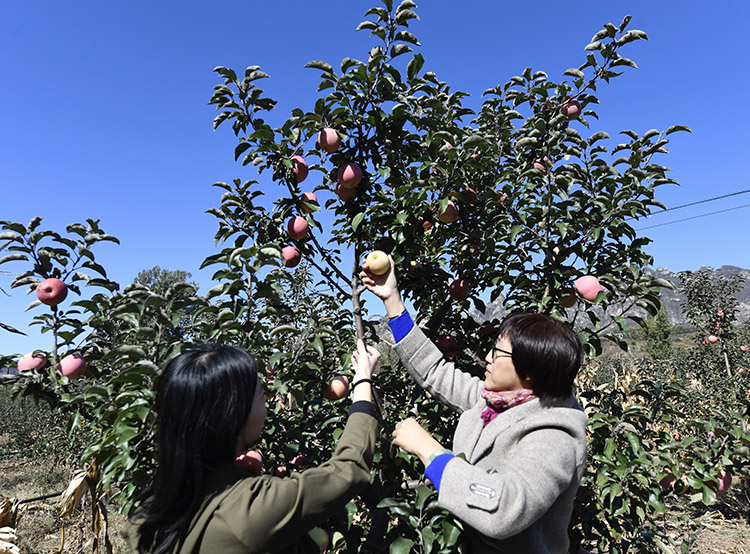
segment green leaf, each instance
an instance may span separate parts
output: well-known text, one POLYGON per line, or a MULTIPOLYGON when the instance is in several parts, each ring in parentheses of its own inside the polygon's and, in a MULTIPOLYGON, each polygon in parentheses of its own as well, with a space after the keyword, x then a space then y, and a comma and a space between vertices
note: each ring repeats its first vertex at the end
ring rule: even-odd
POLYGON ((369 20, 365 20, 359 24, 355 30, 355 31, 366 30, 373 30, 379 28, 379 26, 374 22, 369 20))
POLYGON ((324 349, 322 341, 320 337, 319 336, 315 336, 313 340, 311 341, 311 345, 315 350, 320 357, 323 358, 324 354, 324 349))
POLYGON ((0 265, 10 261, 28 261, 28 257, 24 254, 18 253, 12 253, 14 254, 9 254, 4 257, 0 260, 0 265))
POLYGON ((405 44, 396 44, 392 46, 390 56, 394 58, 402 54, 407 53, 413 51, 411 47, 405 44))
POLYGON ((319 60, 312 60, 305 65, 304 68, 310 68, 319 69, 325 72, 330 73, 334 73, 331 65, 323 61, 319 60))
POLYGON ((585 75, 583 72, 576 68, 569 68, 562 74, 567 76, 571 76, 578 79, 585 79, 585 75))
POLYGON ((419 46, 420 44, 416 36, 408 31, 403 30, 398 32, 395 36, 395 40, 398 40, 410 43, 419 46))
POLYGON ((362 222, 364 218, 365 214, 364 212, 358 212, 360 213, 356 214, 352 221, 352 229, 356 232, 359 226, 362 222))
POLYGON ((692 131, 690 127, 683 125, 672 125, 666 130, 665 135, 668 135, 675 132, 681 131, 685 131, 691 133, 692 133, 692 131))
POLYGON ((464 143, 464 148, 468 149, 477 147, 484 143, 485 139, 482 135, 476 134, 468 138, 464 143))
POLYGON ((390 546, 389 554, 410 554, 411 550, 415 543, 411 540, 407 539, 403 537, 400 537, 393 542, 390 546))

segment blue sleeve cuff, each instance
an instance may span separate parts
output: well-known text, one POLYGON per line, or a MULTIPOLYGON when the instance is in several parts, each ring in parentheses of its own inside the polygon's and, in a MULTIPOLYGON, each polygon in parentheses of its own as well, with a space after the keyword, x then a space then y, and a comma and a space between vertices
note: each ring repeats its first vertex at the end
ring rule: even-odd
POLYGON ((448 462, 455 457, 454 454, 446 453, 438 456, 425 468, 425 475, 433 484, 439 490, 443 473, 448 462))
POLYGON ((414 327, 414 323, 410 315, 406 310, 403 313, 394 319, 388 321, 396 343, 400 342, 409 332, 414 327))

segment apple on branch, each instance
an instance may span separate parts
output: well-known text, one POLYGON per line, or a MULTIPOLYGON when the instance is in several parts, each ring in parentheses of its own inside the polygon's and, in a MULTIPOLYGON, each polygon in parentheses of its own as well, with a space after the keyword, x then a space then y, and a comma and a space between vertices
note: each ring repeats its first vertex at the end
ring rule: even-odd
POLYGON ((451 223, 455 221, 458 217, 458 209, 454 202, 448 201, 444 209, 439 210, 438 217, 439 220, 444 223, 451 223))
POLYGON ((454 356, 458 351, 458 342, 453 336, 446 335, 439 338, 437 345, 438 347, 446 358, 454 356))
POLYGON ((19 372, 30 371, 43 368, 47 363, 47 357, 40 353, 32 353, 27 354, 20 358, 17 364, 17 368, 19 372))
POLYGON ((582 107, 579 101, 575 99, 572 99, 564 104, 561 109, 561 111, 565 117, 569 120, 573 120, 578 118, 581 113, 582 107))
POLYGON ((79 354, 75 353, 66 356, 61 360, 57 370, 58 373, 71 379, 75 379, 84 373, 86 368, 86 360, 79 354))
POLYGON ((349 188, 345 187, 341 184, 337 184, 336 189, 336 193, 340 199, 344 202, 346 202, 356 197, 357 191, 356 187, 349 188))
POLYGON ((599 293, 604 290, 597 277, 590 275, 586 275, 577 279, 574 284, 575 288, 584 299, 591 302, 595 301, 599 293))
POLYGON ((67 285, 59 279, 55 278, 48 278, 37 285, 36 294, 39 300, 46 305, 54 306, 64 301, 67 296, 68 290, 67 285))
POLYGON ((296 155, 291 158, 292 162, 292 168, 297 180, 297 183, 301 183, 307 178, 309 171, 307 163, 301 156, 296 155))
POLYGON ((240 453, 235 459, 235 465, 250 472, 255 475, 257 475, 261 472, 263 463, 263 458, 261 454, 254 450, 247 450, 240 453))
POLYGON ((458 301, 462 301, 468 298, 470 292, 470 288, 468 282, 463 279, 458 278, 451 282, 449 289, 449 295, 451 299, 458 301))
POLYGON ((338 169, 337 176, 337 183, 346 188, 352 188, 358 185, 362 178, 362 169, 355 163, 350 162, 343 165, 338 169))
POLYGON ((306 192, 301 195, 300 200, 302 210, 306 213, 311 213, 317 210, 319 207, 317 196, 312 192, 306 192))
POLYGON ((334 401, 342 399, 349 391, 349 381, 348 377, 342 375, 334 378, 330 381, 324 392, 324 395, 326 399, 334 401))
POLYGON ((282 249, 282 254, 284 258, 286 267, 291 268, 296 267, 299 263, 301 259, 301 253, 299 249, 294 246, 290 245, 286 246, 282 249))
POLYGON ((297 240, 306 237, 309 231, 309 225, 304 217, 298 216, 294 216, 288 221, 287 226, 287 232, 289 236, 293 239, 297 240))
POLYGON ((330 154, 336 152, 339 148, 341 144, 341 139, 335 129, 331 128, 324 128, 318 133, 317 140, 317 144, 325 151, 330 154))

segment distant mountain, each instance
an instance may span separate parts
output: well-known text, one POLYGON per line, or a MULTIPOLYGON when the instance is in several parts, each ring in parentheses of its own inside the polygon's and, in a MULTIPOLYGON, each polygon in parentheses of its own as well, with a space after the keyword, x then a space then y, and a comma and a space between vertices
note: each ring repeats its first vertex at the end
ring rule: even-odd
MULTIPOLYGON (((676 290, 662 289, 661 299, 666 310, 671 326, 688 326, 688 322, 681 312, 681 305, 684 300, 684 296, 679 294, 680 280, 678 274, 666 268, 660 267, 655 269, 649 268, 647 272, 657 277, 671 282, 676 290)), ((737 294, 739 305, 738 320, 744 322, 750 320, 750 270, 733 266, 725 265, 717 269, 713 269, 711 273, 727 278, 739 274, 743 280, 741 287, 737 294)))
MULTIPOLYGON (((689 326, 687 319, 682 315, 681 305, 685 298, 678 292, 681 282, 677 273, 673 272, 667 268, 661 267, 657 268, 647 268, 646 273, 673 283, 674 291, 664 287, 661 292, 661 300, 666 310, 671 326, 689 326)), ((709 268, 713 273, 727 278, 731 276, 739 274, 743 280, 741 288, 737 294, 739 305, 738 320, 742 322, 750 321, 750 270, 744 269, 738 267, 726 265, 716 269, 709 268)), ((504 299, 501 295, 497 300, 488 305, 485 316, 475 310, 471 312, 471 316, 478 322, 494 318, 501 320, 505 315, 504 299)), ((633 308, 632 314, 645 319, 648 314, 643 308, 633 308)), ((634 322, 628 319, 628 326, 637 326, 634 322)))

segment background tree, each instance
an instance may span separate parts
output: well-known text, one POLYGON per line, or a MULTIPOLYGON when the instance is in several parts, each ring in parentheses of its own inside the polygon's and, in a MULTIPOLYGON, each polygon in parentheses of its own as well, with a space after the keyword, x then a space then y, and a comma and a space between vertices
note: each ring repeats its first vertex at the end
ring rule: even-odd
POLYGON ((643 328, 646 341, 645 349, 654 359, 662 359, 669 358, 673 352, 672 343, 670 339, 671 332, 671 328, 665 307, 662 305, 656 315, 648 317, 643 328))

